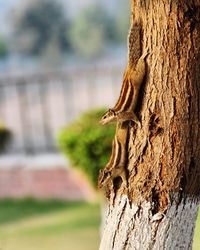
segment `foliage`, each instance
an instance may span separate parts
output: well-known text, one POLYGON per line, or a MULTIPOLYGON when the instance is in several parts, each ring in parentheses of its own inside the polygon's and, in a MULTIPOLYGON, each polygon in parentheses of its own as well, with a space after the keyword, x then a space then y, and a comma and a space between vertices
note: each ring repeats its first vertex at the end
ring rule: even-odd
POLYGON ((103 109, 96 110, 90 111, 82 115, 81 117, 66 128, 62 129, 58 135, 58 142, 61 149, 66 155, 74 166, 81 169, 88 177, 92 184, 96 187, 97 179, 100 169, 104 167, 108 160, 109 156, 111 152, 111 147, 112 141, 114 134, 114 126, 103 126, 99 124, 99 120, 102 115, 106 110, 103 109))
POLYGON ((88 58, 92 58, 97 56, 102 52, 104 48, 106 43, 114 37, 113 33, 114 31, 114 25, 113 21, 106 12, 101 6, 94 5, 81 10, 79 14, 75 19, 71 27, 70 35, 71 43, 76 53, 78 53, 84 57, 88 58))
POLYGON ((32 54, 37 55, 41 54, 48 44, 56 40, 57 44, 61 51, 69 49, 68 34, 67 34, 69 27, 69 23, 64 14, 62 6, 59 3, 52 0, 45 0, 43 1, 37 1, 34 5, 29 5, 26 11, 25 11, 18 24, 18 36, 22 37, 25 36, 27 43, 24 48, 25 52, 32 54))
POLYGON ((5 57, 8 53, 8 48, 5 41, 1 36, 0 38, 0 58, 3 57, 5 57))
POLYGON ((6 126, 2 123, 0 121, 0 152, 4 150, 9 142, 11 138, 11 134, 10 130, 6 128, 6 126))
POLYGON ((119 0, 119 7, 114 16, 109 15, 105 9, 100 5, 94 5, 81 10, 79 14, 75 19, 71 26, 70 33, 71 46, 73 47, 75 52, 81 55, 86 58, 93 58, 97 56, 102 53, 105 47, 109 45, 115 45, 123 43, 124 44, 127 38, 128 28, 129 30, 130 15, 126 15, 129 13, 129 1, 119 0))
POLYGON ((19 51, 26 54, 33 55, 43 55, 47 52, 49 53, 48 48, 56 48, 61 56, 63 52, 68 52, 72 49, 78 56, 82 56, 84 59, 96 57, 104 52, 105 48, 111 46, 119 44, 126 40, 129 23, 128 10, 129 4, 128 0, 124 1, 120 0, 118 9, 113 17, 101 3, 92 5, 85 8, 81 8, 79 13, 70 19, 66 19, 66 14, 63 7, 59 2, 51 0, 45 0, 43 1, 33 1, 33 3, 27 5, 27 7, 19 19, 16 23, 16 34, 15 41, 19 51))

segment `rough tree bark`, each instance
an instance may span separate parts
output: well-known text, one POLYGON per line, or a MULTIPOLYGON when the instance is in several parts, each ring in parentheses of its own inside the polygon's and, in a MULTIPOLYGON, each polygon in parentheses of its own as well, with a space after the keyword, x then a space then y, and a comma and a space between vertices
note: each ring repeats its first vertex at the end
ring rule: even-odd
POLYGON ((142 125, 142 129, 136 128, 130 128, 128 171, 128 194, 122 190, 116 190, 114 203, 110 201, 107 215, 107 219, 100 246, 100 250, 149 249, 191 249, 193 235, 197 214, 200 191, 200 2, 196 0, 131 0, 132 7, 131 24, 129 43, 129 59, 134 65, 144 49, 149 48, 150 54, 147 59, 147 72, 137 109, 142 125))

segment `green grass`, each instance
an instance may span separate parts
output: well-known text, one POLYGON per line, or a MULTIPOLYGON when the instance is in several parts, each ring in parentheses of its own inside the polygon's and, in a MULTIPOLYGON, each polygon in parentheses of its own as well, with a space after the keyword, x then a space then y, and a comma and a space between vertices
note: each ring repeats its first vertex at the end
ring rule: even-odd
POLYGON ((68 203, 56 201, 37 201, 30 199, 24 200, 8 200, 0 201, 0 250, 78 250, 93 250, 98 249, 99 241, 99 229, 100 217, 99 206, 96 204, 89 204, 82 202, 68 202, 68 203))
POLYGON ((200 208, 199 211, 196 224, 195 230, 193 244, 193 248, 191 249, 196 250, 200 250, 200 208))
POLYGON ((16 200, 8 199, 0 200, 0 224, 5 223, 12 222, 23 219, 27 217, 33 216, 39 214, 47 214, 45 213, 53 212, 64 209, 72 209, 70 208, 76 209, 83 205, 83 202, 73 202, 67 203, 62 201, 52 200, 44 200, 46 201, 39 200, 35 200, 31 198, 28 198, 20 200, 16 200))
MULTIPOLYGON (((83 202, 72 202, 48 201, 38 201, 31 199, 27 199, 23 200, 6 200, 0 201, 0 250, 97 250, 99 245, 99 232, 100 216, 99 205, 95 204, 90 204, 83 202)), ((199 214, 196 226, 193 246, 193 250, 200 250, 200 212, 199 214)))

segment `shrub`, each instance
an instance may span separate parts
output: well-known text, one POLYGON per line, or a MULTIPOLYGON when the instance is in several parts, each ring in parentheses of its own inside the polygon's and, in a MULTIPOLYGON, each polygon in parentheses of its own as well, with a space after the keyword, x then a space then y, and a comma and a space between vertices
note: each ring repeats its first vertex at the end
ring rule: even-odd
POLYGON ((82 170, 87 176, 90 181, 95 188, 97 185, 97 179, 100 169, 104 167, 108 160, 111 150, 112 140, 114 136, 114 125, 103 126, 99 124, 99 120, 102 115, 105 111, 103 108, 98 110, 94 110, 84 113, 79 119, 75 121, 67 127, 61 130, 58 135, 58 143, 61 149, 68 158, 73 166, 78 168, 82 170))
POLYGON ((9 142, 11 138, 11 133, 9 129, 7 129, 5 125, 1 122, 0 123, 0 152, 4 151, 9 142))

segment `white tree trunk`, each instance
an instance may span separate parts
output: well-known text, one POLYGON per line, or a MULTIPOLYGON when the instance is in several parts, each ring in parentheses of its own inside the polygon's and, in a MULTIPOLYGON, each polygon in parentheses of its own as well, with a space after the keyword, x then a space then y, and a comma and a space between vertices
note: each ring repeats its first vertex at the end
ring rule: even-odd
POLYGON ((188 198, 182 199, 177 207, 177 202, 172 202, 164 216, 156 215, 152 216, 152 204, 149 202, 142 203, 140 207, 133 205, 131 207, 127 196, 124 196, 115 200, 115 207, 111 206, 108 209, 107 219, 101 241, 100 250, 162 250, 166 249, 173 250, 187 250, 192 249, 192 241, 198 210, 198 204, 196 200, 188 198), (160 220, 155 220, 160 218, 160 220))

